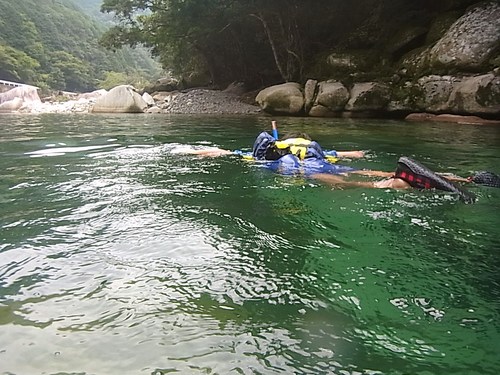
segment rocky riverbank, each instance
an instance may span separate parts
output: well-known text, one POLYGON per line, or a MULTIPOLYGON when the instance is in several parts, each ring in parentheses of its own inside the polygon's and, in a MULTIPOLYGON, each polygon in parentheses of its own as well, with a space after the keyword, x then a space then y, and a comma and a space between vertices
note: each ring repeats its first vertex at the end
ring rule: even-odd
POLYGON ((113 97, 107 101, 112 103, 109 107, 95 112, 117 112, 121 113, 136 112, 171 114, 187 114, 254 115, 262 112, 260 107, 243 102, 239 94, 224 91, 204 89, 194 89, 187 91, 159 92, 152 96, 146 93, 141 96, 131 86, 119 86, 109 92, 101 90, 72 97, 66 97, 55 99, 40 100, 36 92, 31 88, 17 88, 13 94, 4 93, 5 100, 0 100, 0 112, 35 113, 90 113, 95 111, 96 105, 108 95, 113 97), (131 106, 135 110, 130 110, 131 106), (132 103, 129 102, 132 97, 132 103))
POLYGON ((248 115, 261 113, 260 107, 242 102, 241 98, 239 95, 222 91, 203 89, 194 89, 187 92, 160 93, 153 96, 155 103, 153 107, 147 110, 147 112, 159 113, 176 114, 225 114, 248 115))
MULTIPOLYGON (((130 86, 119 86, 109 91, 101 90, 91 93, 82 94, 77 97, 60 101, 52 100, 41 101, 30 89, 22 90, 18 88, 15 92, 17 96, 11 100, 0 104, 0 112, 10 112, 38 114, 43 113, 59 113, 78 114, 95 112, 95 107, 101 105, 99 101, 115 103, 110 106, 96 112, 111 112, 126 113, 134 112, 160 114, 200 114, 223 115, 255 115, 264 113, 259 106, 248 104, 248 93, 244 94, 225 91, 212 90, 200 88, 187 91, 159 92, 152 96, 146 93, 141 96, 130 86), (18 107, 11 107, 17 103, 18 107)), ((412 113, 405 118, 409 121, 420 122, 451 122, 463 124, 481 124, 500 125, 500 121, 491 120, 475 116, 464 116, 449 114, 436 115, 429 113, 412 113)))

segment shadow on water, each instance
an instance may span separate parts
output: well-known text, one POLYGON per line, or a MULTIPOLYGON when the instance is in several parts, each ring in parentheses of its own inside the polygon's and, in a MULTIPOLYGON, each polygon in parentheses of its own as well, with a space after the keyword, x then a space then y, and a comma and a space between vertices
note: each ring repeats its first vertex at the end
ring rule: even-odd
MULTIPOLYGON (((0 141, 4 177, 0 185, 1 228, 0 263, 0 322, 4 339, 0 347, 2 370, 12 373, 171 373, 250 373, 493 374, 497 371, 498 313, 499 189, 469 187, 479 198, 475 205, 464 205, 450 194, 439 192, 334 189, 301 177, 278 176, 236 156, 206 158, 168 153, 171 145, 185 144, 239 149, 251 146, 255 136, 268 125, 269 118, 129 116, 3 116, 0 141)), ((456 126, 379 121, 298 119, 279 119, 280 130, 307 131, 326 148, 370 150, 366 159, 345 162, 360 168, 392 170, 399 155, 410 155, 436 170, 466 175, 475 170, 495 170, 499 157, 499 129, 491 127, 456 126)))

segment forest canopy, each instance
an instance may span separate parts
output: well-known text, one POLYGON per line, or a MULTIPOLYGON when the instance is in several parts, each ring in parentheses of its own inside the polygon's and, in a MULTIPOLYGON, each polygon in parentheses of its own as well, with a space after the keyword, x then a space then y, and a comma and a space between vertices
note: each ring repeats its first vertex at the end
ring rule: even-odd
POLYGON ((151 79, 159 72, 159 67, 144 50, 136 51, 128 48, 112 52, 99 45, 99 41, 105 30, 103 21, 91 15, 94 9, 99 10, 100 0, 86 0, 87 13, 76 5, 80 1, 66 0, 50 0, 45 1, 27 0, 18 1, 0 0, 0 79, 23 82, 41 87, 41 88, 83 92, 106 86, 109 75, 120 76, 123 83, 135 83, 151 79))
POLYGON ((313 0, 217 0, 211 1, 189 0, 103 0, 102 11, 114 14, 119 23, 105 34, 101 43, 111 48, 139 43, 147 45, 174 74, 182 77, 199 74, 207 74, 215 85, 224 85, 237 79, 256 87, 276 82, 291 81, 301 81, 309 75, 320 79, 322 73, 315 68, 318 57, 332 50, 363 51, 366 55, 366 64, 371 68, 394 63, 406 51, 391 52, 388 43, 404 26, 428 27, 431 19, 443 12, 452 12, 457 9, 462 10, 477 0, 445 0, 441 1, 425 0, 313 0), (372 64, 373 54, 380 58, 372 64))

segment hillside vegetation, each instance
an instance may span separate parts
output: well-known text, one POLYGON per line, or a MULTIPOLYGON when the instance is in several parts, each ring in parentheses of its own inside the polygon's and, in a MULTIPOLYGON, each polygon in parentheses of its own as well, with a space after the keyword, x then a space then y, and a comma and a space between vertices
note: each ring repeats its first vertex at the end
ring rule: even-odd
POLYGON ((74 0, 24 0, 20 1, 0 0, 0 79, 20 81, 44 88, 71 91, 89 91, 99 87, 108 87, 120 83, 145 84, 146 79, 152 79, 159 71, 158 65, 142 50, 133 50, 128 48, 113 52, 99 45, 99 40, 105 30, 103 22, 97 15, 101 0, 95 0, 82 2, 74 0), (85 9, 79 8, 78 3, 85 3, 85 9))
POLYGON ((471 5, 480 1, 474 0, 354 0, 350 1, 340 0, 220 0, 216 1, 178 0, 146 1, 142 0, 103 0, 103 10, 115 14, 121 23, 105 34, 104 42, 109 46, 115 47, 125 44, 146 43, 177 76, 186 77, 205 74, 212 83, 221 87, 235 80, 244 81, 250 86, 259 87, 278 82, 289 81, 303 82, 307 78, 376 79, 400 69, 400 62, 406 54, 432 44, 471 5), (353 56, 357 62, 354 70, 349 65, 353 56), (345 72, 336 65, 343 65, 350 72, 345 72), (325 61, 335 62, 340 64, 325 64, 325 61))

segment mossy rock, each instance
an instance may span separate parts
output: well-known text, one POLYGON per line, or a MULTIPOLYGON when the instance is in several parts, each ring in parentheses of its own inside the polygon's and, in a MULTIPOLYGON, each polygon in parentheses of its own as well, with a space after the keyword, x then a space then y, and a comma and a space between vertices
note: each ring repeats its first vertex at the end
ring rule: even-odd
POLYGON ((374 67, 380 63, 380 51, 372 50, 355 50, 351 51, 332 51, 319 54, 313 60, 308 71, 306 72, 306 76, 320 80, 335 79, 343 82, 349 80, 351 75, 362 72, 372 72, 374 67))

